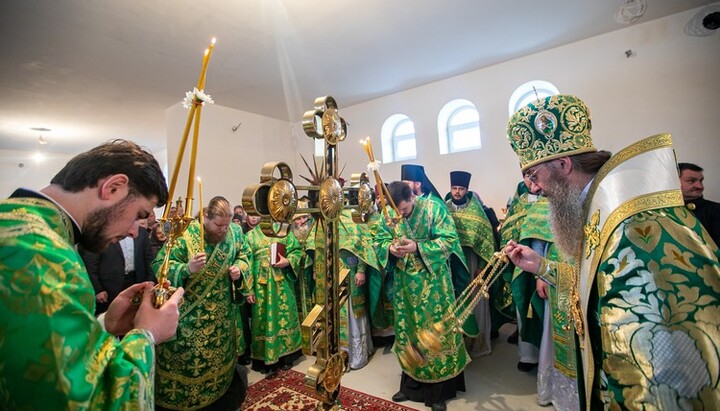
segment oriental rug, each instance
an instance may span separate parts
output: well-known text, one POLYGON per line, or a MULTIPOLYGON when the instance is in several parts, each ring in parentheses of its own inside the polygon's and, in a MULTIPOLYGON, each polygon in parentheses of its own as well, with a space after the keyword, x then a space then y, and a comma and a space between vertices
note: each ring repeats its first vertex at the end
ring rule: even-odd
MULTIPOLYGON (((241 409, 243 411, 259 411, 314 410, 318 401, 313 390, 303 384, 304 374, 293 370, 286 370, 268 376, 262 380, 248 387, 247 396, 241 409)), ((415 409, 403 406, 399 404, 341 386, 339 397, 342 410, 357 411, 416 411, 415 409)))

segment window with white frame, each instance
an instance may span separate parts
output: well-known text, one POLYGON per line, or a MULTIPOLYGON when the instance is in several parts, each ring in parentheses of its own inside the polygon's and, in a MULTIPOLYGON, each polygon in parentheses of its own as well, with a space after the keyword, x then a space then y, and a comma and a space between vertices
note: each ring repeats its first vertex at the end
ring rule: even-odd
POLYGON ((396 114, 389 117, 383 125, 381 130, 382 152, 383 163, 387 163, 415 159, 417 154, 414 122, 408 116, 401 114, 396 114))
POLYGON ((525 83, 518 87, 512 94, 509 101, 509 115, 512 116, 516 111, 534 101, 539 99, 543 99, 546 97, 559 94, 559 91, 555 85, 549 82, 541 80, 533 80, 525 83))
POLYGON ((479 122, 479 114, 474 104, 467 100, 461 99, 457 99, 449 102, 441 109, 438 118, 438 136, 439 140, 440 154, 445 154, 472 150, 481 148, 481 136, 479 122))

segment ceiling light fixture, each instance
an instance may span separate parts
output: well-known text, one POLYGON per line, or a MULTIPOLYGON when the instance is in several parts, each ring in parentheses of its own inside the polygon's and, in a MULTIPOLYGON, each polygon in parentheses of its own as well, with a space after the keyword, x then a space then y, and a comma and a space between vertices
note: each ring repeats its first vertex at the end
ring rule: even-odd
POLYGON ((618 11, 615 17, 615 21, 622 24, 630 24, 635 22, 643 16, 645 12, 647 7, 646 0, 625 0, 623 4, 618 11))
POLYGON ((47 143, 47 141, 41 134, 38 139, 38 144, 41 145, 46 145, 47 143))
POLYGON ((685 33, 692 36, 705 37, 716 33, 720 27, 720 4, 714 4, 716 5, 711 5, 705 8, 693 16, 684 27, 685 33))

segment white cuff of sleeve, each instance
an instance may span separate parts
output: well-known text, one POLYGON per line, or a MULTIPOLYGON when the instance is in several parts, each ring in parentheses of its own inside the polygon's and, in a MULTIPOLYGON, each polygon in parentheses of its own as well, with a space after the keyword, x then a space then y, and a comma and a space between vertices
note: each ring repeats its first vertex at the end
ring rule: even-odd
POLYGON ((107 330, 105 324, 105 311, 97 316, 97 319, 100 324, 105 331, 107 330))

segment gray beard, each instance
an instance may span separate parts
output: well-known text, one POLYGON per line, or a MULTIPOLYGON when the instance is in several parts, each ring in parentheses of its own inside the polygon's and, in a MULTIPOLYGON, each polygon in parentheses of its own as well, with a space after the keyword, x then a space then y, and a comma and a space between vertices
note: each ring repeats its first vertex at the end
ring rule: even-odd
POLYGON ((580 254, 584 232, 585 218, 583 208, 582 189, 576 188, 570 185, 566 178, 556 171, 552 169, 551 180, 553 182, 544 193, 547 196, 550 208, 550 220, 554 241, 565 258, 576 258, 580 254))
POLYGON ((292 231, 296 238, 300 241, 305 241, 307 238, 309 234, 311 229, 310 225, 306 223, 299 227, 294 225, 292 227, 292 231))

